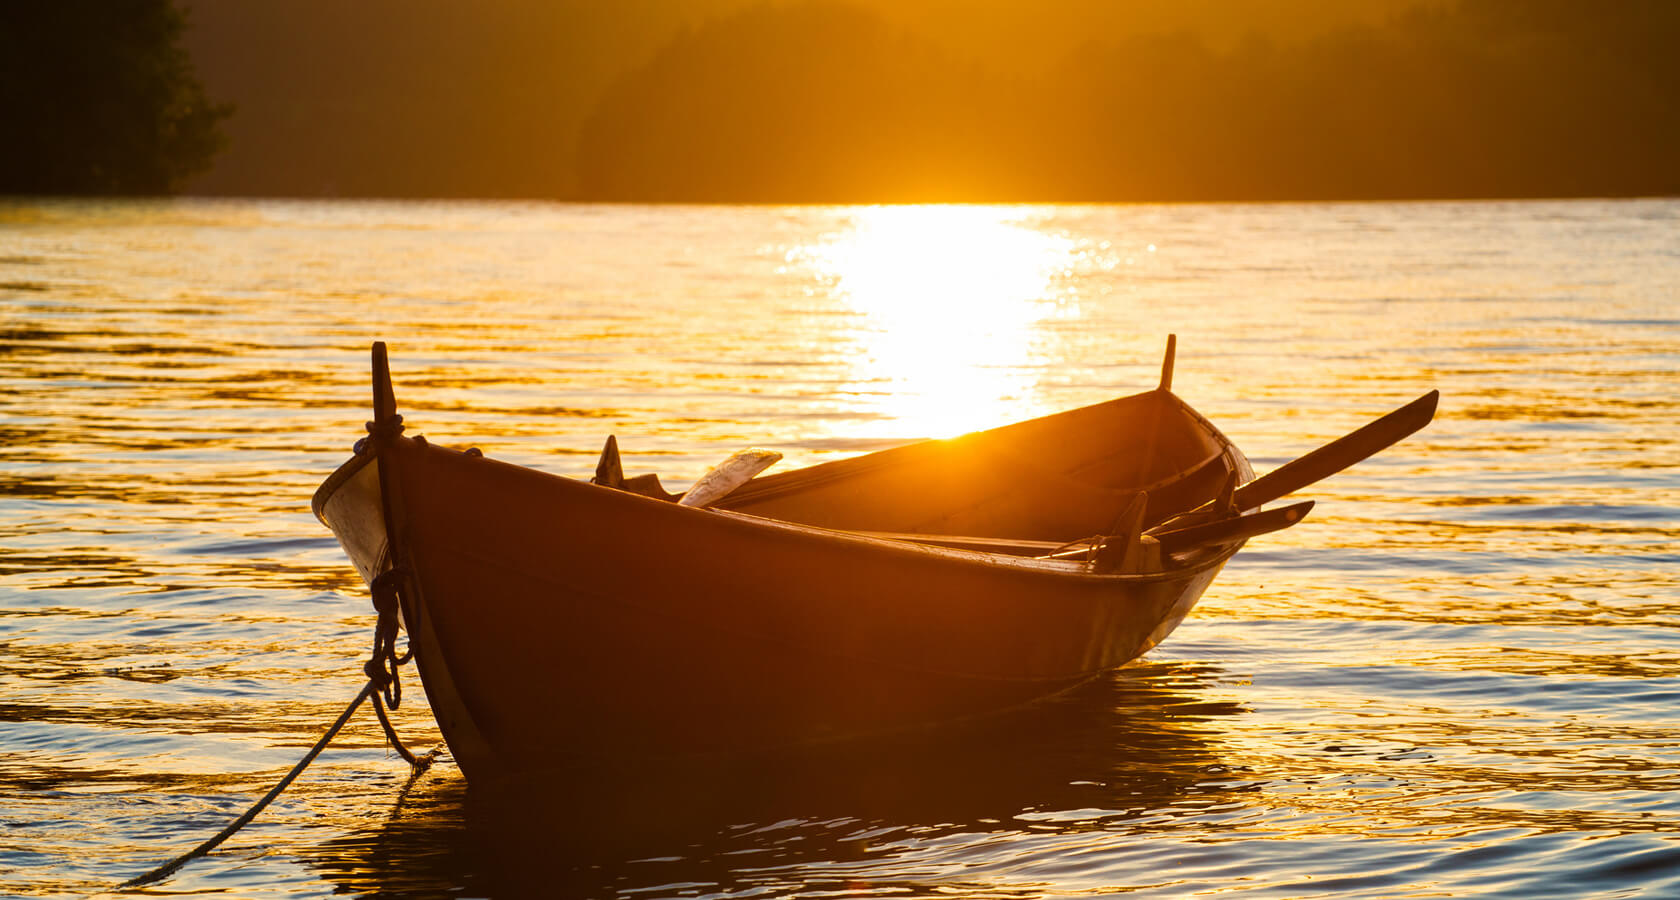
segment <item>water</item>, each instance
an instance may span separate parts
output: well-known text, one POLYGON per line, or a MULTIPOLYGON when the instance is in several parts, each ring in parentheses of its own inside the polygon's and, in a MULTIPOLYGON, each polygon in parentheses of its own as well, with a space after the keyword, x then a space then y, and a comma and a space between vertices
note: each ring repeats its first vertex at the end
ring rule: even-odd
MULTIPOLYGON (((1181 336, 1175 388, 1239 442, 1262 472, 1434 387, 1444 395, 1436 423, 1380 457, 1305 493, 1321 502, 1304 525, 1251 543, 1178 632, 1140 663, 1029 715, 936 739, 707 772, 650 771, 626 784, 471 793, 448 762, 413 784, 365 711, 303 778, 247 830, 155 891, 240 896, 1006 896, 1669 897, 1680 895, 1680 444, 1680 201, 1239 206, 750 208, 182 200, 124 203, 4 201, 0 213, 0 894, 96 894, 194 845, 237 815, 300 756, 357 690, 372 621, 365 590, 307 503, 368 419, 367 344, 390 342, 399 403, 413 431, 555 473, 588 474, 605 434, 618 433, 630 472, 655 471, 678 486, 742 445, 776 446, 796 465, 1025 417, 1153 387, 1166 334, 1181 336)), ((397 728, 421 748, 439 741, 412 676, 397 728)))

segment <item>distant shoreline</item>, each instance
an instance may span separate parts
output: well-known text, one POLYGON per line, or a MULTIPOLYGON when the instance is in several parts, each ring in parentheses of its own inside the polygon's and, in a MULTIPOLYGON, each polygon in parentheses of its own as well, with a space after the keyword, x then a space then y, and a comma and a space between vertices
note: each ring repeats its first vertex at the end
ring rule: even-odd
POLYGON ((177 194, 133 195, 44 195, 0 194, 0 200, 12 202, 49 201, 171 201, 175 200, 308 202, 317 201, 474 204, 517 203, 568 205, 707 207, 820 207, 853 206, 1145 206, 1252 205, 1257 206, 1312 205, 1499 203, 1594 201, 1655 201, 1680 199, 1680 193, 1614 194, 1564 194, 1403 197, 1393 196, 1314 198, 1219 199, 965 199, 886 200, 870 199, 814 200, 663 200, 504 196, 197 193, 185 192, 177 194))

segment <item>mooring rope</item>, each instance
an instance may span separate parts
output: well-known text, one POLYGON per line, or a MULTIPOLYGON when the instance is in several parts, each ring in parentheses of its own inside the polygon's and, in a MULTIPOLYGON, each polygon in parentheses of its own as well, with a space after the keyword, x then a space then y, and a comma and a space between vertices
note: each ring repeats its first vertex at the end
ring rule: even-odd
POLYGON ((427 771, 439 753, 438 748, 417 756, 404 746, 387 717, 377 681, 371 678, 320 739, 305 755, 274 787, 243 814, 220 832, 186 853, 120 885, 120 889, 136 887, 158 881, 169 876, 189 862, 210 852, 250 822, 275 799, 313 762, 345 725, 358 707, 370 696, 375 697, 375 708, 388 740, 398 753, 412 768, 409 784, 427 771))
POLYGON ((251 821, 307 768, 344 726, 359 705, 378 689, 376 682, 370 680, 322 737, 296 765, 260 800, 226 828, 190 851, 142 875, 123 883, 119 888, 130 888, 161 880, 192 860, 208 853, 251 821))
MULTIPOLYGON (((372 653, 362 668, 369 681, 324 735, 274 788, 224 830, 183 855, 122 884, 119 888, 131 888, 161 880, 195 858, 205 855, 247 824, 301 774, 337 735, 360 704, 372 694, 376 713, 389 743, 412 768, 404 794, 438 757, 438 748, 416 757, 400 740, 385 710, 399 708, 401 701, 400 667, 413 659, 414 648, 411 643, 406 653, 398 654, 396 647, 402 598, 408 586, 408 569, 395 563, 399 558, 396 532, 391 529, 390 487, 387 483, 388 469, 380 468, 382 522, 387 523, 389 567, 370 583, 373 604, 377 613, 372 653)), ((403 431, 402 416, 395 413, 395 399, 391 389, 385 345, 377 341, 373 346, 374 394, 375 419, 365 425, 374 449, 392 443, 403 431)), ((365 445, 358 441, 355 453, 364 453, 365 445)))
POLYGON ((406 653, 397 654, 396 637, 399 628, 398 615, 401 604, 400 596, 408 574, 407 569, 396 565, 377 576, 371 584, 372 601, 378 614, 371 657, 364 665, 364 671, 377 687, 374 697, 376 713, 390 744, 400 756, 421 774, 430 767, 438 751, 434 750, 420 756, 414 755, 399 738, 389 719, 387 711, 399 709, 402 696, 399 669, 413 658, 414 649, 411 644, 406 653))
POLYGON ((409 786, 432 765, 440 751, 435 749, 416 757, 401 741, 387 715, 386 706, 395 709, 400 705, 401 693, 398 669, 412 658, 413 650, 399 656, 395 649, 398 582, 404 577, 400 570, 393 569, 376 578, 373 585, 374 604, 378 613, 372 657, 363 666, 369 680, 321 738, 276 785, 241 816, 217 834, 186 853, 120 885, 121 890, 160 881, 191 861, 208 853, 249 823, 313 762, 345 725, 358 707, 372 695, 378 719, 391 746, 412 768, 409 786))
POLYGON ((388 717, 383 697, 378 691, 374 695, 376 713, 392 748, 415 770, 414 777, 422 774, 433 764, 439 752, 437 748, 417 756, 408 749, 397 735, 388 717))

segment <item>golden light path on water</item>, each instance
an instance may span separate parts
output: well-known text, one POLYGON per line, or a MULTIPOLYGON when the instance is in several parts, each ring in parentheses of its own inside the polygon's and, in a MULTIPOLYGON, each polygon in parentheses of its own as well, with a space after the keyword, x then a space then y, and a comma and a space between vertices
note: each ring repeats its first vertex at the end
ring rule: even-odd
POLYGON ((855 393, 877 397, 874 405, 880 417, 927 437, 944 437, 1039 413, 1032 396, 1036 367, 1043 366, 1040 324, 1061 312, 1058 279, 1072 266, 1077 245, 1072 240, 1030 227, 1021 208, 949 206, 866 207, 853 213, 849 228, 804 252, 815 272, 850 309, 866 318, 851 365, 855 393))
MULTIPOLYGON (((773 208, 182 200, 0 203, 0 744, 0 896, 110 896, 111 887, 203 841, 274 784, 360 687, 373 606, 341 549, 309 511, 310 493, 345 458, 368 416, 368 344, 389 341, 398 402, 412 434, 563 475, 588 477, 606 434, 617 434, 632 474, 656 472, 678 488, 740 446, 784 449, 787 469, 1149 390, 1167 332, 1180 335, 1175 388, 1267 471, 1434 387, 1442 409, 1428 430, 1295 496, 1319 502, 1303 525, 1250 542, 1178 630, 1139 664, 992 729, 890 750, 743 767, 727 779, 651 764, 589 805, 573 794, 478 798, 449 763, 411 784, 367 709, 251 828, 156 888, 180 896, 1045 897, 1498 897, 1680 896, 1680 616, 1674 535, 1680 527, 1676 200, 1258 206, 773 208)), ((414 677, 395 724, 416 750, 441 739, 414 677)))

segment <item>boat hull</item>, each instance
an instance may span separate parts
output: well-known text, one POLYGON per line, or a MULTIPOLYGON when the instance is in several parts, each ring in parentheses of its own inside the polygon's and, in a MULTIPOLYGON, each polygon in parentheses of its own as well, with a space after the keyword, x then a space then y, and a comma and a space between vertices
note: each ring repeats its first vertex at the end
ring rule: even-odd
MULTIPOLYGON (((429 700, 453 755, 470 781, 565 766, 638 765, 648 759, 734 756, 933 726, 1013 708, 1076 686, 1147 651, 1177 626, 1241 542, 1214 547, 1164 572, 1098 576, 1080 565, 886 540, 737 512, 695 509, 396 437, 346 463, 317 493, 316 508, 368 580, 396 562, 408 572, 401 608, 429 700)), ((1221 470, 1251 474, 1240 453, 1207 425, 1206 443, 1221 470)), ((1200 503, 1215 487, 1188 489, 1184 504, 1200 503)))

